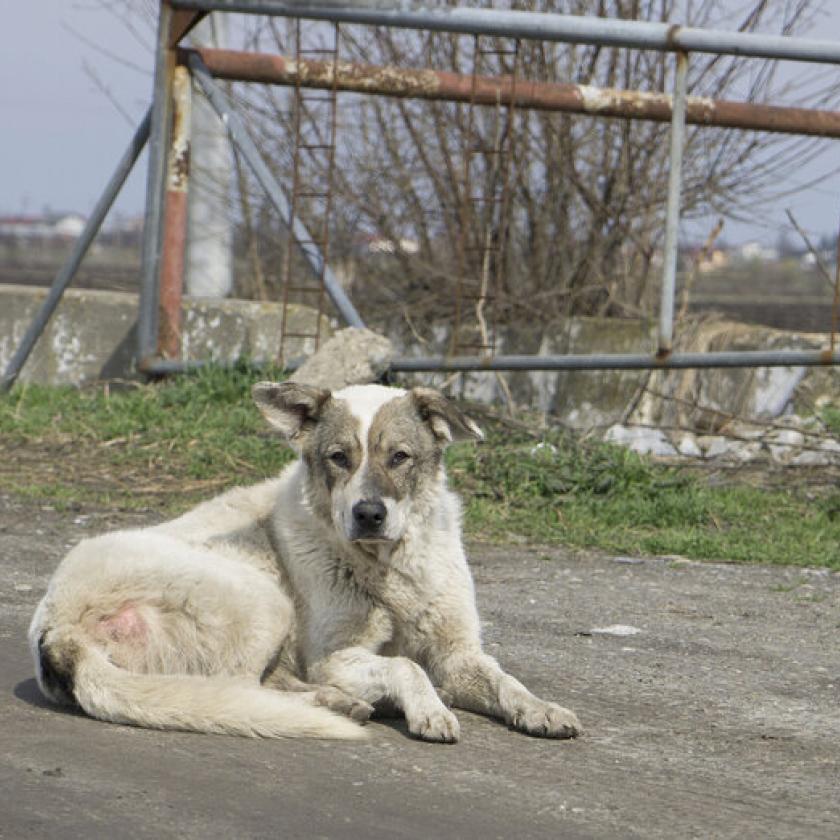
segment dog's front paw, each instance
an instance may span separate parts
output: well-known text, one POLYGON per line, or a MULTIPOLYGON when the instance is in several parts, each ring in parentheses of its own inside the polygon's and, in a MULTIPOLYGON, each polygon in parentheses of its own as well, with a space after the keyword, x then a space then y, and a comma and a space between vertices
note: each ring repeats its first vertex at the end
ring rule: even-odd
POLYGON ((458 741, 460 736, 460 725, 455 715, 446 708, 442 706, 426 712, 420 712, 407 717, 408 728, 412 735, 426 741, 449 743, 454 743, 458 741))
POLYGON ((575 713, 554 703, 538 700, 520 703, 507 717, 508 724, 517 729, 533 736, 565 739, 577 737, 582 731, 582 727, 575 713))

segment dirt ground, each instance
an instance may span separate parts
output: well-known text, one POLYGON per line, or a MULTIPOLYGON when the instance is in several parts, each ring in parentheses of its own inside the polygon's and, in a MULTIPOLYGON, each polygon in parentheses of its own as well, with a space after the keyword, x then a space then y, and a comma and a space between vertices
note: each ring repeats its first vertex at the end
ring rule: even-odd
POLYGON ((153 522, 156 515, 90 509, 61 512, 0 493, 0 838, 231 838, 740 838, 840 838, 840 574, 796 569, 696 564, 664 557, 634 560, 531 547, 471 545, 471 554, 487 648, 537 693, 576 709, 587 733, 574 743, 529 738, 478 716, 459 712, 463 740, 453 747, 415 742, 397 722, 371 722, 369 744, 275 741, 149 731, 101 723, 45 704, 35 685, 24 635, 33 610, 59 557, 80 537, 111 528, 153 522), (630 625, 640 632, 621 636, 591 632, 612 625, 630 625))

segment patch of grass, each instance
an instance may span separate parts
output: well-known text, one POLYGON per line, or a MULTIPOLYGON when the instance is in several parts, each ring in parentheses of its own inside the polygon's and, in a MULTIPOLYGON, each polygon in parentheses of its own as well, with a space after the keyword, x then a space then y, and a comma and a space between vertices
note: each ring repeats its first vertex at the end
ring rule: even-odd
POLYGON ((182 477, 195 480, 230 477, 257 478, 274 473, 292 457, 290 451, 272 436, 248 396, 251 384, 261 378, 282 378, 280 371, 255 371, 244 363, 231 370, 210 366, 191 374, 156 385, 134 385, 121 390, 56 388, 32 385, 16 387, 0 404, 0 433, 23 441, 66 440, 80 447, 93 446, 113 464, 131 467, 161 468, 182 477))
POLYGON ((794 492, 742 486, 710 487, 701 479, 652 462, 625 449, 603 443, 585 443, 560 433, 549 434, 541 446, 529 439, 496 432, 476 451, 453 449, 449 457, 453 483, 466 497, 465 517, 469 530, 500 540, 511 534, 524 535, 534 541, 595 548, 622 554, 675 554, 693 558, 840 568, 840 521, 836 515, 838 500, 835 496, 816 502, 794 492))
MULTIPOLYGON (((446 456, 452 485, 464 496, 466 529, 471 536, 501 540, 514 536, 536 543, 571 545, 624 554, 684 555, 690 558, 840 567, 840 493, 814 501, 793 490, 769 490, 743 485, 711 487, 702 479, 656 464, 619 446, 582 441, 561 432, 549 432, 539 444, 525 434, 489 424, 486 444, 452 447, 446 456)), ((82 390, 19 386, 0 401, 0 483, 8 492, 65 507, 80 503, 129 508, 154 506, 169 512, 178 511, 231 485, 252 482, 274 474, 294 456, 268 429, 248 397, 251 384, 261 378, 282 379, 280 371, 255 372, 244 364, 232 370, 211 367, 159 384, 82 390)))

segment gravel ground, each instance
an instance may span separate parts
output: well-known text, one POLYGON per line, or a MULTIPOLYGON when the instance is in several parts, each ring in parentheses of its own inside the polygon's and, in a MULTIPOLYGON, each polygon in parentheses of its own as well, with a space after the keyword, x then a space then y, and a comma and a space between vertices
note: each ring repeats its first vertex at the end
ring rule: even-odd
POLYGON ((102 723, 46 705, 35 686, 25 640, 26 627, 51 572, 66 549, 85 534, 153 521, 153 515, 91 510, 63 512, 0 495, 0 838, 217 838, 511 838, 840 838, 840 574, 798 569, 688 563, 674 558, 615 558, 524 546, 470 546, 487 648, 535 692, 577 710, 587 730, 575 742, 552 742, 521 736, 494 722, 461 711, 462 741, 453 747, 413 741, 399 722, 371 722, 368 744, 272 741, 149 731, 102 723), (639 631, 627 636, 592 631, 622 624, 639 631))

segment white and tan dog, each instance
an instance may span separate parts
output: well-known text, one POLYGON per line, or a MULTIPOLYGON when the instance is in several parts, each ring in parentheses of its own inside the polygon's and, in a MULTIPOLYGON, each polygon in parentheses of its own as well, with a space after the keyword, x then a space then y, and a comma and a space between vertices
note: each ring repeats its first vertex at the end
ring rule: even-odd
POLYGON ((83 541, 61 562, 33 619, 29 634, 40 689, 53 701, 76 704, 95 718, 152 727, 266 736, 361 737, 365 732, 351 719, 362 720, 380 703, 401 709, 412 734, 430 741, 456 742, 459 722, 445 703, 498 718, 531 735, 574 737, 581 728, 573 712, 537 698, 482 651, 472 580, 462 548, 459 501, 446 487, 442 452, 450 441, 482 437, 478 427, 435 390, 355 386, 334 393, 298 384, 259 383, 252 393, 265 418, 291 442, 301 456, 276 479, 227 493, 170 522, 146 529, 120 531, 83 541))

